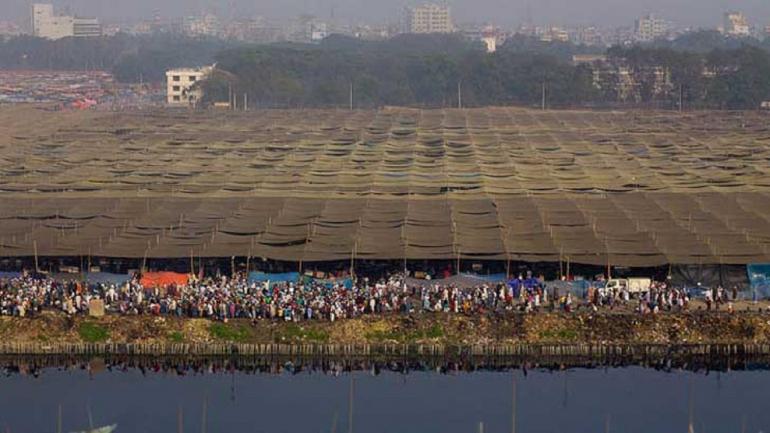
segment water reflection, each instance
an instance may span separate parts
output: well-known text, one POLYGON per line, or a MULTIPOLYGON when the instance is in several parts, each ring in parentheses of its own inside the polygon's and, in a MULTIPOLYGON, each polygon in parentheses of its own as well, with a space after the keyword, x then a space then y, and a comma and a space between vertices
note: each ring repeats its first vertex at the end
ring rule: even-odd
POLYGON ((547 360, 538 364, 530 360, 477 358, 455 359, 356 359, 350 360, 283 358, 168 358, 162 359, 127 357, 87 358, 56 356, 50 357, 0 358, 6 378, 0 379, 0 427, 12 432, 56 432, 58 407, 62 407, 63 432, 82 429, 89 425, 119 424, 115 432, 349 432, 363 433, 408 432, 578 432, 687 432, 691 424, 693 432, 758 432, 770 426, 770 414, 766 409, 766 390, 770 388, 767 359, 697 359, 651 362, 645 367, 593 360, 547 360), (87 418, 87 406, 94 419, 87 418))
POLYGON ((385 372, 404 374, 416 372, 431 372, 439 374, 447 374, 481 372, 504 372, 518 369, 525 377, 530 370, 559 371, 574 369, 594 369, 621 368, 635 366, 664 372, 688 371, 706 374, 713 372, 726 372, 738 370, 770 370, 770 356, 738 357, 704 356, 670 357, 657 359, 635 360, 618 358, 542 357, 535 359, 512 357, 444 357, 374 358, 370 357, 354 358, 283 356, 255 357, 228 356, 150 357, 118 355, 103 357, 72 356, 64 355, 36 356, 0 356, 0 372, 5 376, 17 375, 38 377, 48 371, 84 371, 92 375, 104 372, 125 372, 134 369, 143 375, 160 374, 179 376, 217 374, 269 374, 274 375, 312 373, 336 376, 352 372, 368 372, 375 376, 385 372))

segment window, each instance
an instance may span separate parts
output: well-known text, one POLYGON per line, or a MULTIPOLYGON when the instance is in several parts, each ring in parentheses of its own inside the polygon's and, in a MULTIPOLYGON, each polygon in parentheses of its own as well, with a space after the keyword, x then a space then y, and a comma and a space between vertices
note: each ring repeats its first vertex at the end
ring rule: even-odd
POLYGON ((176 95, 174 96, 173 97, 173 101, 177 102, 180 101, 180 96, 176 95))
POLYGON ((180 91, 181 87, 179 86, 173 86, 173 91, 177 92, 180 91))
POLYGON ((181 77, 177 75, 176 75, 172 77, 172 80, 176 82, 180 81, 181 79, 181 77))
POLYGON ((196 81, 196 77, 194 76, 190 76, 189 79, 190 82, 194 82, 196 81))

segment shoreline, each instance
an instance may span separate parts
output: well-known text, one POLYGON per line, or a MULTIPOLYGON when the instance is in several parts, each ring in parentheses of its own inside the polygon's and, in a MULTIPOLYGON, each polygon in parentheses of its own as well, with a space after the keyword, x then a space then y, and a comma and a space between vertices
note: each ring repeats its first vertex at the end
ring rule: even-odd
POLYGON ((641 315, 625 312, 504 314, 470 316, 440 313, 365 316, 333 322, 319 321, 294 322, 236 319, 225 323, 208 320, 159 316, 107 316, 101 317, 69 316, 56 312, 47 311, 33 318, 0 317, 0 355, 63 355, 209 356, 410 357, 510 357, 537 358, 560 356, 614 358, 663 357, 679 354, 702 356, 770 356, 770 314, 759 312, 694 312, 641 315))

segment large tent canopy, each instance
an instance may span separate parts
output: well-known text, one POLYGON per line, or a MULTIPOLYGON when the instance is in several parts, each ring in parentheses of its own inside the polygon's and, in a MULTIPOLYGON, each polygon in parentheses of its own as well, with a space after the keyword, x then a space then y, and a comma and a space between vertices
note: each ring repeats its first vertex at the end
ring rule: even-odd
POLYGON ((0 108, 0 252, 0 256, 84 256, 151 258, 247 256, 299 261, 351 259, 488 259, 542 262, 563 260, 596 265, 653 266, 671 263, 698 264, 744 264, 770 261, 770 117, 761 113, 699 113, 548 111, 502 108, 459 110, 384 109, 375 111, 298 110, 239 113, 151 111, 131 113, 55 112, 16 108, 0 108))

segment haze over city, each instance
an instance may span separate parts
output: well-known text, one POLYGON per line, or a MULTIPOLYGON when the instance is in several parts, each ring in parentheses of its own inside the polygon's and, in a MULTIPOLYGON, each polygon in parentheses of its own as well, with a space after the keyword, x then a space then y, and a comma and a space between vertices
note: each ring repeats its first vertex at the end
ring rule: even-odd
MULTIPOLYGON (((457 21, 491 22, 498 25, 515 25, 531 19, 535 23, 541 24, 584 25, 624 25, 632 22, 639 15, 653 12, 685 26, 702 27, 712 27, 719 24, 723 11, 734 9, 741 10, 756 23, 763 25, 770 21, 770 1, 760 0, 578 0, 455 0, 449 3, 457 21)), ((214 12, 223 16, 258 15, 267 17, 284 18, 302 14, 310 14, 325 18, 333 17, 338 20, 380 22, 397 19, 405 6, 419 3, 406 0, 378 1, 374 0, 168 0, 161 1, 143 0, 127 1, 111 0, 60 0, 52 2, 57 8, 68 9, 76 14, 98 16, 106 20, 129 20, 152 16, 157 13, 170 18, 205 12, 214 12)), ((28 17, 30 4, 29 0, 4 0, 0 5, 0 17, 19 21, 28 17)))

